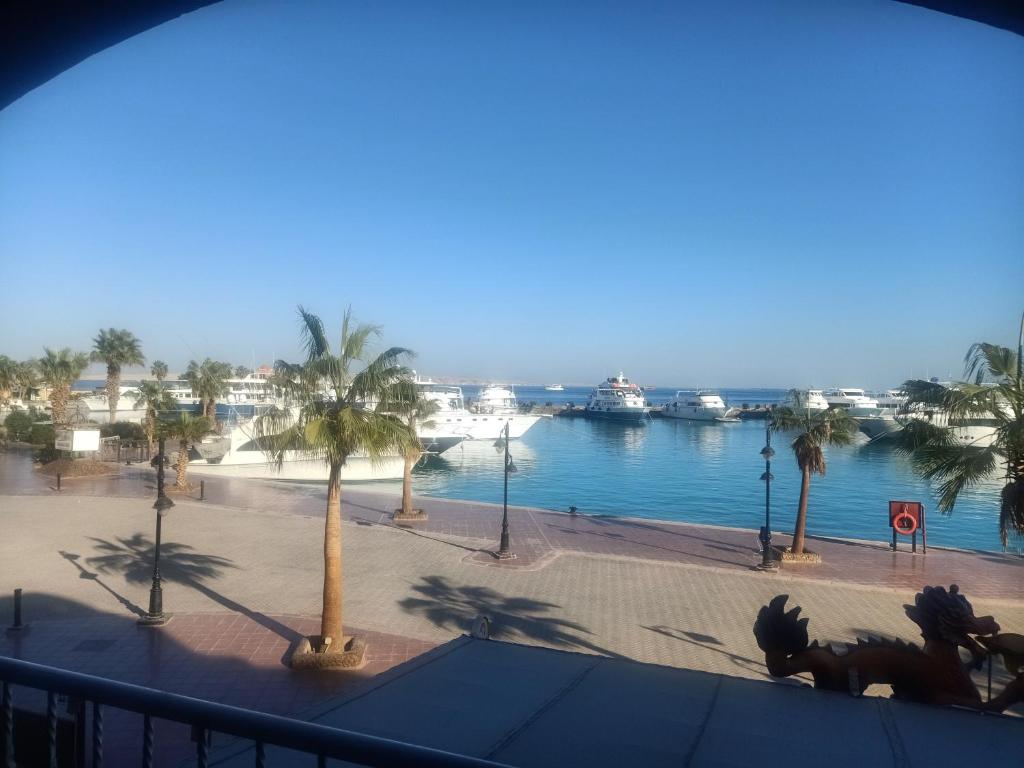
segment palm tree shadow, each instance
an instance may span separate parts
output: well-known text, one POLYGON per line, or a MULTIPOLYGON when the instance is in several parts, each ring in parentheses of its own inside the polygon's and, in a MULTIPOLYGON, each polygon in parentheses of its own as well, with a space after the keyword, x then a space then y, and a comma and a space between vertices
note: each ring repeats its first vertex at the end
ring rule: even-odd
POLYGON ((91 580, 115 598, 118 602, 132 613, 140 617, 146 615, 146 612, 140 607, 116 591, 99 578, 99 574, 91 572, 80 563, 81 555, 74 553, 60 550, 59 554, 76 568, 79 572, 79 578, 86 580, 91 580))
POLYGON ((726 656, 731 662, 747 671, 756 673, 768 679, 776 680, 767 673, 764 662, 745 657, 714 646, 723 646, 722 642, 715 637, 694 632, 681 630, 663 625, 647 626, 642 624, 641 628, 697 647, 706 650, 726 656))
MULTIPOLYGON (((188 586, 227 609, 242 615, 290 641, 297 642, 303 638, 300 633, 268 616, 253 610, 223 595, 207 585, 206 581, 220 578, 225 570, 238 568, 231 560, 220 556, 196 553, 190 545, 173 542, 160 542, 160 573, 162 579, 188 586)), ((154 546, 145 534, 137 533, 129 537, 119 537, 113 541, 92 537, 96 550, 102 554, 87 558, 86 562, 102 574, 120 574, 130 584, 150 584, 153 572, 154 546)))
POLYGON ((474 618, 482 614, 490 618, 491 637, 500 640, 539 643, 555 647, 574 648, 613 657, 620 655, 600 646, 587 636, 593 635, 585 626, 550 614, 560 605, 522 597, 508 597, 486 587, 452 584, 443 576, 428 576, 411 589, 416 594, 399 601, 399 606, 408 613, 422 615, 439 628, 470 631, 474 618))

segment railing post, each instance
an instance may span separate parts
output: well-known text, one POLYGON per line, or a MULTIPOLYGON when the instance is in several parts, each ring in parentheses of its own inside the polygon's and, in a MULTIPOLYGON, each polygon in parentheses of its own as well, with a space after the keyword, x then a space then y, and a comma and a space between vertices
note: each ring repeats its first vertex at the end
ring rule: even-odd
POLYGON ((11 686, 3 681, 0 693, 0 718, 4 741, 3 768, 16 768, 14 750, 13 712, 11 686))
POLYGON ((22 596, 23 592, 22 588, 16 588, 14 591, 14 622, 8 629, 11 631, 20 631, 24 626, 22 619, 22 596))
POLYGON ((205 480, 200 479, 200 500, 205 500, 205 480))
POLYGON ((92 768, 102 768, 103 760, 103 720, 102 705, 98 702, 93 702, 93 727, 92 750, 92 768))
POLYGON ((61 491, 61 474, 59 471, 56 476, 56 489, 58 492, 61 491))

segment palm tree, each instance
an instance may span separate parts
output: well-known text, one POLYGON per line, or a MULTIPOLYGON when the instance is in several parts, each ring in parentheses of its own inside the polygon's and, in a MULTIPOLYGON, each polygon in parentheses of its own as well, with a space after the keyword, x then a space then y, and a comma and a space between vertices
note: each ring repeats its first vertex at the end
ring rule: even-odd
POLYGON ((902 408, 904 425, 900 440, 900 449, 911 455, 916 469, 924 478, 939 481, 939 511, 950 514, 961 491, 985 479, 997 477, 1006 478, 1000 501, 999 530, 1003 546, 1007 544, 1009 532, 1024 536, 1024 369, 1024 322, 1022 318, 1017 351, 990 343, 974 343, 965 356, 965 380, 946 385, 920 380, 908 380, 903 387, 909 398, 902 408), (964 421, 978 419, 994 425, 992 432, 983 439, 962 440, 957 429, 964 421), (944 425, 914 415, 934 411, 944 415, 944 425))
MULTIPOLYGON (((412 392, 413 399, 397 408, 397 412, 405 418, 411 432, 415 437, 418 425, 433 426, 428 419, 438 411, 440 406, 437 401, 424 398, 413 387, 412 392)), ((404 456, 405 461, 403 475, 401 516, 406 517, 414 516, 412 505, 412 468, 422 455, 422 445, 417 436, 406 448, 404 456)))
POLYGON ((234 373, 234 378, 244 378, 252 373, 252 370, 247 367, 243 365, 235 366, 234 373))
POLYGON ((302 364, 275 362, 276 378, 295 409, 272 409, 257 420, 257 436, 269 458, 280 466, 287 455, 298 454, 323 460, 329 469, 324 546, 324 584, 319 651, 327 648, 326 637, 342 643, 342 591, 341 472, 349 456, 360 451, 377 460, 397 451, 405 451, 415 435, 395 412, 402 403, 414 399, 411 371, 400 363, 410 352, 394 346, 375 357, 357 372, 353 367, 366 359, 368 342, 381 332, 377 326, 353 323, 350 309, 344 315, 337 353, 332 349, 320 318, 299 306, 306 359, 302 364))
POLYGON ((205 416, 198 416, 182 411, 176 419, 160 422, 160 434, 165 437, 179 440, 179 448, 176 458, 176 481, 175 486, 180 489, 187 489, 188 485, 186 477, 187 467, 189 460, 189 449, 192 444, 199 442, 213 431, 213 422, 205 416))
POLYGON ((849 444, 858 430, 857 424, 843 408, 829 408, 825 410, 812 410, 806 406, 806 395, 802 392, 794 390, 790 394, 792 406, 779 406, 772 411, 770 427, 774 431, 798 431, 797 435, 791 444, 802 477, 797 516, 791 549, 792 554, 798 555, 804 552, 808 498, 811 474, 816 473, 824 477, 827 468, 823 447, 849 444))
POLYGON ((167 363, 161 360, 157 360, 152 363, 151 370, 151 374, 157 381, 161 383, 167 378, 169 369, 167 363))
POLYGON ((31 391, 39 386, 38 361, 30 359, 16 364, 15 377, 15 392, 17 396, 24 401, 27 401, 31 395, 31 391))
POLYGON ((201 398, 203 414, 212 421, 216 418, 216 403, 218 398, 222 397, 228 393, 228 385, 227 381, 232 375, 232 369, 229 363, 219 362, 206 358, 202 363, 198 363, 194 360, 190 361, 184 377, 188 382, 195 397, 201 398))
POLYGON ((134 408, 145 408, 144 429, 149 447, 152 452, 156 435, 157 421, 161 412, 174 410, 176 405, 175 400, 166 389, 162 387, 160 383, 153 381, 144 381, 139 385, 134 408))
POLYGON ((67 347, 57 351, 44 347, 44 356, 37 362, 41 376, 51 389, 50 397, 53 425, 63 425, 67 423, 67 409, 70 398, 71 386, 80 376, 89 363, 89 355, 83 352, 74 352, 67 347))
POLYGON ((6 405, 17 387, 17 362, 5 355, 0 355, 0 404, 6 405))
POLYGON ((94 349, 91 355, 92 362, 104 362, 107 367, 106 389, 110 423, 115 423, 120 391, 120 376, 122 367, 126 365, 142 365, 145 361, 141 348, 141 342, 129 330, 110 328, 101 330, 94 340, 94 349))

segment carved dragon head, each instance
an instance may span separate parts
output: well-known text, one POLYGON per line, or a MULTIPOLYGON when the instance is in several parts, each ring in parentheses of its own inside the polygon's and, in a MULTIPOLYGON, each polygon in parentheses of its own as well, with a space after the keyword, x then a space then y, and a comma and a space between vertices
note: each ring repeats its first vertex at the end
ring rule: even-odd
POLYGON ((958 585, 952 584, 948 591, 943 587, 926 587, 916 595, 914 605, 904 605, 906 616, 921 628, 922 637, 927 641, 939 641, 969 648, 973 654, 984 653, 971 636, 993 635, 1001 629, 992 616, 976 617, 968 600, 960 594, 958 585))

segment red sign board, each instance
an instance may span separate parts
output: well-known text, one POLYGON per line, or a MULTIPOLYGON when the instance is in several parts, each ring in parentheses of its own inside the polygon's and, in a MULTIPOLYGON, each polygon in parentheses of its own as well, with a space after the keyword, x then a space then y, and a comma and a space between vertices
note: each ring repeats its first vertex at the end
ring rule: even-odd
POLYGON ((921 502, 903 501, 889 501, 889 523, 895 532, 905 535, 911 535, 922 525, 923 511, 923 506, 921 502))

